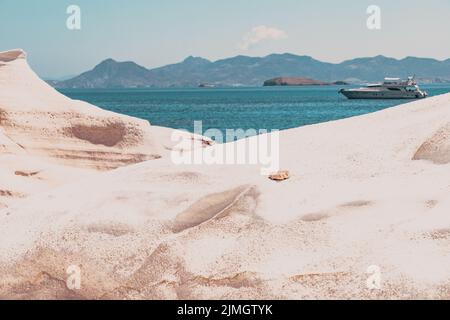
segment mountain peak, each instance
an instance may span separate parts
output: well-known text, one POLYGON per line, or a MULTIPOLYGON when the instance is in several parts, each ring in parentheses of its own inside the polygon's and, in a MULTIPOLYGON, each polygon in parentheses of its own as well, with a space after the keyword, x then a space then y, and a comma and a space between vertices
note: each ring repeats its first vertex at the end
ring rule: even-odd
POLYGON ((93 69, 97 71, 100 70, 108 70, 120 68, 123 69, 134 69, 147 70, 147 69, 139 65, 134 62, 129 61, 123 62, 119 62, 111 58, 110 58, 103 61, 97 65, 97 66, 93 69))
POLYGON ((96 65, 92 70, 85 72, 74 78, 64 81, 59 82, 55 85, 60 88, 133 88, 148 87, 148 81, 150 77, 149 70, 131 61, 123 62, 119 62, 113 59, 109 58, 96 65))
POLYGON ((106 59, 99 63, 98 65, 107 65, 119 63, 117 61, 111 58, 107 58, 109 59, 106 59))
POLYGON ((212 62, 208 60, 201 57, 188 56, 183 62, 184 63, 210 63, 212 62))
POLYGON ((383 61, 399 61, 399 60, 395 58, 382 55, 378 55, 374 57, 373 56, 372 60, 383 61))

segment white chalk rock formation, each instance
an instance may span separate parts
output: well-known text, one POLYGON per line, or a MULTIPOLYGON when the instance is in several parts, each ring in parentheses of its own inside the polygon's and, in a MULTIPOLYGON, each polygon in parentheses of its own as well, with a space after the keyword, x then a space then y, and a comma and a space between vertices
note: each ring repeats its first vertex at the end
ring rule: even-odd
MULTIPOLYGON (((8 139, 25 150, 28 154, 46 156, 53 158, 64 164, 105 170, 148 160, 159 158, 161 147, 152 137, 150 133, 150 124, 146 121, 108 112, 84 102, 71 100, 58 92, 36 76, 29 66, 26 60, 26 55, 21 49, 0 53, 0 126, 8 139)), ((1 143, 0 147, 4 148, 5 143, 1 143)))
MULTIPOLYGON (((57 187, 36 193, 23 200, 6 202, 0 212, 0 298, 68 299, 72 298, 167 299, 304 299, 322 298, 407 299, 421 298, 450 299, 450 165, 447 160, 448 145, 445 130, 450 120, 450 95, 441 95, 364 116, 285 131, 280 134, 280 169, 289 170, 290 178, 278 184, 261 175, 259 167, 243 165, 176 165, 167 157, 119 168, 111 172, 88 175, 77 181, 66 170, 34 161, 34 155, 48 155, 78 167, 80 162, 88 166, 113 167, 102 154, 113 154, 114 166, 136 161, 136 153, 142 153, 147 140, 147 124, 99 110, 87 104, 68 100, 33 77, 23 59, 23 52, 3 54, 3 64, 0 68, 0 86, 9 90, 0 92, 0 109, 4 109, 2 145, 11 150, 16 144, 32 155, 23 155, 20 169, 14 155, 6 155, 0 167, 0 191, 15 192, 38 186, 40 178, 67 177, 66 185, 56 180, 57 187), (74 270, 80 271, 80 289, 67 286, 67 279, 74 270), (101 150, 100 155, 87 159, 91 150, 101 150), (26 73, 23 82, 16 72, 26 73)), ((166 129, 152 128, 166 150, 184 151, 184 145, 173 145, 168 139, 166 129)), ((256 136, 229 145, 242 147, 256 136)), ((197 137, 197 144, 205 144, 197 137)))

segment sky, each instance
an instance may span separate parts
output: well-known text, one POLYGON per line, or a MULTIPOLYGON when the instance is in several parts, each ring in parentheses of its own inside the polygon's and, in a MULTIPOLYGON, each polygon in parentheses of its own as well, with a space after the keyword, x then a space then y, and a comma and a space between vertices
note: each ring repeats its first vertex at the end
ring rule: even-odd
POLYGON ((382 55, 398 58, 409 56, 427 57, 442 60, 450 58, 450 43, 448 34, 450 30, 450 0, 357 0, 226 0, 4 0, 0 0, 0 51, 21 48, 27 51, 31 67, 42 77, 52 79, 75 75, 90 69, 103 60, 111 58, 121 61, 133 61, 148 68, 152 68, 182 61, 189 56, 200 56, 213 61, 238 55, 263 56, 273 53, 289 53, 312 56, 318 60, 337 63, 351 58, 382 55), (70 30, 67 26, 67 20, 71 15, 66 12, 69 5, 78 5, 81 13, 81 30, 70 30), (380 9, 380 29, 372 30, 367 27, 368 14, 367 10, 370 5, 377 5, 380 9))

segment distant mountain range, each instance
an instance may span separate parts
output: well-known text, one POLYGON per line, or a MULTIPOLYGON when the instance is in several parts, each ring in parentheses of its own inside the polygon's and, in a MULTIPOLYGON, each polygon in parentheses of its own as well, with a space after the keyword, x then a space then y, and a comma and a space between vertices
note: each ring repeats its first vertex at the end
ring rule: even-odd
POLYGON ((258 57, 238 56, 213 62, 199 57, 189 57, 182 62, 153 69, 148 69, 133 62, 118 62, 112 59, 108 59, 102 62, 93 69, 71 79, 63 81, 49 81, 50 84, 58 88, 150 88, 184 87, 213 86, 262 86, 266 80, 278 77, 304 77, 326 82, 344 81, 352 83, 358 83, 379 81, 386 77, 406 77, 414 74, 424 82, 450 82, 450 60, 440 61, 434 59, 410 57, 400 60, 383 56, 352 59, 338 64, 322 62, 307 56, 299 56, 291 54, 273 54, 265 57, 258 57))

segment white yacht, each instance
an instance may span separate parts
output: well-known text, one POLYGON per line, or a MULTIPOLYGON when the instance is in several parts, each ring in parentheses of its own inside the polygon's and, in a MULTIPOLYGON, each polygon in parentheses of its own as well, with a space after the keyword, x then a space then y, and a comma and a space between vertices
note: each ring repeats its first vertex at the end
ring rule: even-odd
POLYGON ((355 89, 343 89, 339 92, 350 99, 419 99, 428 97, 428 93, 420 89, 415 80, 415 77, 410 77, 406 80, 402 80, 399 78, 385 78, 383 83, 367 85, 366 87, 355 89))

